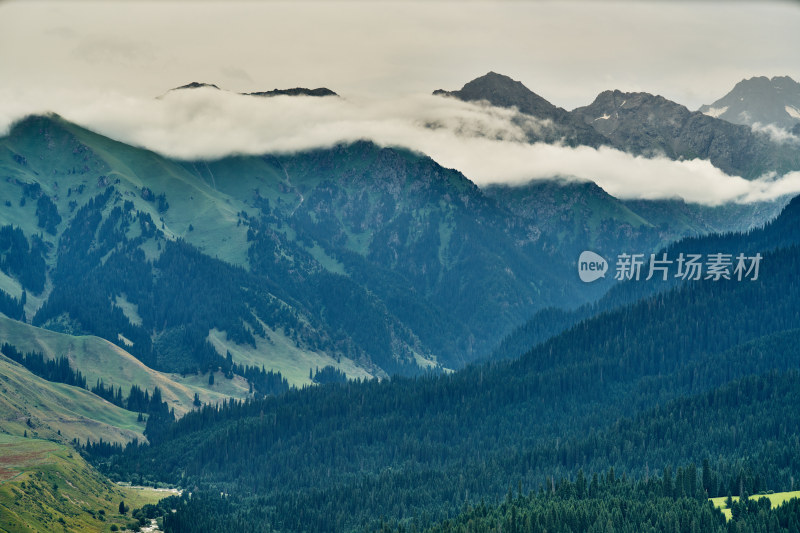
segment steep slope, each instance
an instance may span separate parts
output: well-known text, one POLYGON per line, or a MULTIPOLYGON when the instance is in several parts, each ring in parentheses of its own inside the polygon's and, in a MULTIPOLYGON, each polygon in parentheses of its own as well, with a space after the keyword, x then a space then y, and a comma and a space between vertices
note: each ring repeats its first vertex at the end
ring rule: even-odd
POLYGON ((84 443, 87 439, 126 443, 134 439, 143 440, 144 422, 137 421, 137 414, 113 405, 84 389, 47 381, 34 375, 24 368, 0 354, 0 432, 21 436, 26 432, 33 437, 69 442, 76 438, 84 443))
MULTIPOLYGON (((489 359, 515 359, 533 347, 563 332, 587 318, 630 304, 635 301, 668 290, 682 281, 672 276, 666 283, 656 276, 649 282, 644 280, 624 282, 614 286, 597 301, 572 310, 550 308, 538 312, 508 335, 493 351, 489 359)), ((744 232, 730 232, 688 237, 664 247, 657 255, 666 252, 670 258, 675 258, 682 252, 696 254, 727 253, 734 255, 740 253, 755 254, 800 245, 800 197, 794 197, 781 212, 779 216, 762 227, 757 227, 744 232)), ((614 260, 615 255, 609 255, 610 259, 614 260)), ((649 265, 649 256, 645 260, 649 265)))
POLYGON ((562 294, 572 292, 571 282, 551 267, 563 260, 547 247, 546 239, 527 240, 511 213, 496 205, 458 172, 443 169, 428 158, 400 150, 381 149, 367 142, 349 146, 310 152, 290 157, 241 158, 208 164, 219 188, 232 195, 259 194, 253 201, 267 204, 260 221, 251 221, 254 235, 251 259, 252 270, 274 273, 280 264, 273 249, 286 247, 279 221, 288 221, 297 239, 315 259, 367 287, 387 305, 388 310, 411 328, 447 366, 460 366, 487 340, 542 302, 562 300, 562 294), (279 172, 285 179, 274 183, 260 177, 279 172))
POLYGON ((700 106, 699 111, 704 114, 736 124, 751 126, 758 124, 765 126, 771 124, 789 131, 800 123, 800 84, 787 76, 777 76, 770 78, 760 76, 739 81, 730 92, 711 104, 700 106))
MULTIPOLYGON (((55 294, 46 294, 50 311, 57 301, 65 302, 65 282, 71 276, 84 283, 89 281, 87 268, 102 267, 107 253, 119 243, 115 239, 133 240, 129 253, 139 248, 146 256, 137 262, 157 259, 165 242, 184 237, 199 250, 213 249, 213 258, 203 259, 208 268, 231 268, 221 263, 213 267, 218 258, 235 265, 248 265, 248 243, 247 212, 258 213, 258 209, 248 205, 249 196, 242 199, 231 198, 215 189, 213 175, 208 184, 179 165, 151 153, 118 143, 58 119, 33 117, 17 125, 6 139, 7 158, 2 162, 9 176, 3 184, 8 198, 23 197, 4 213, 7 222, 20 227, 28 235, 37 234, 42 223, 37 217, 38 203, 53 207, 48 211, 59 217, 44 238, 53 251, 63 239, 62 233, 71 227, 83 236, 72 235, 70 245, 49 257, 51 276, 67 276, 54 286, 55 294), (57 261, 69 252, 80 255, 85 271, 75 272, 73 266, 58 268, 57 261), (70 216, 92 217, 90 234, 68 224, 70 216), (105 242, 95 243, 93 233, 97 232, 101 221, 109 222, 103 227, 111 231, 105 242), (104 251, 94 256, 94 264, 87 264, 87 250, 100 248, 104 251), (93 203, 96 192, 109 193, 102 197, 102 206, 93 203)), ((142 330, 138 332, 139 344, 135 343, 137 325, 114 311, 116 326, 99 328, 88 324, 74 324, 75 316, 64 322, 57 313, 48 315, 48 319, 58 320, 67 331, 74 327, 83 332, 98 333, 115 343, 120 333, 134 344, 133 354, 146 361, 151 350, 142 330)), ((360 358, 371 373, 382 372, 360 348, 346 347, 353 359, 360 358)), ((307 344, 301 349, 318 355, 309 360, 320 366, 330 363, 331 357, 307 344)), ((415 359, 405 360, 398 350, 383 361, 394 372, 393 361, 401 360, 400 365, 415 365, 415 359)), ((191 339, 194 351, 206 341, 210 328, 191 339)), ((272 299, 262 312, 271 313, 267 309, 290 305, 272 299)), ((117 302, 126 295, 116 292, 106 296, 117 302)), ((176 360, 169 368, 179 370, 188 366, 176 360)), ((415 342, 402 327, 396 326, 409 342, 415 342)), ((275 327, 274 319, 264 316, 268 326, 275 327)), ((87 306, 78 311, 76 302, 74 312, 85 315, 87 306)), ((342 352, 334 349, 334 364, 342 352)), ((81 291, 79 284, 69 286, 70 290, 81 291)), ((397 339, 397 349, 401 349, 404 340, 397 339)), ((219 330, 232 329, 218 322, 219 330)), ((287 331, 295 344, 300 339, 287 331)), ((312 329, 326 328, 318 322, 312 329)), ((199 296, 185 293, 184 297, 195 298, 199 296)), ((270 365, 266 357, 259 362, 270 365)), ((47 327, 57 327, 55 321, 47 327)))
POLYGON ((618 200, 592 182, 572 182, 561 180, 536 180, 523 185, 491 185, 482 189, 486 194, 520 218, 530 222, 529 230, 534 235, 542 234, 549 241, 558 243, 564 256, 576 258, 582 250, 590 249, 610 257, 624 250, 631 251, 650 252, 684 237, 736 231, 747 231, 777 217, 784 205, 783 201, 748 204, 729 204, 713 207, 687 203, 679 200, 618 200))
POLYGON ((192 383, 192 379, 176 374, 165 374, 151 369, 120 347, 106 340, 91 336, 74 336, 35 327, 0 315, 0 344, 9 343, 21 352, 42 352, 48 360, 63 356, 68 357, 71 367, 80 371, 86 379, 89 387, 96 385, 99 379, 107 387, 121 388, 126 397, 131 387, 135 385, 152 393, 156 387, 160 388, 164 401, 180 416, 193 408, 194 394, 204 403, 215 403, 231 397, 244 398, 248 393, 248 384, 240 377, 218 383, 216 387, 192 383))
POLYGON ((420 372, 427 368, 460 367, 497 342, 510 328, 543 306, 580 303, 588 298, 560 265, 570 261, 544 238, 532 239, 510 211, 498 205, 456 171, 446 170, 420 154, 362 143, 290 155, 230 157, 215 161, 177 162, 106 138, 54 117, 34 117, 17 124, 3 141, 0 169, 7 176, 0 186, 9 203, 0 221, 18 227, 30 243, 28 249, 44 250, 46 288, 23 293, 15 272, 4 273, 2 310, 14 319, 26 318, 38 326, 65 332, 98 335, 120 346, 150 366, 163 371, 199 370, 223 366, 227 351, 237 357, 233 362, 286 371, 294 383, 302 383, 310 368, 332 365, 354 377, 420 372), (42 244, 35 248, 34 235, 41 234, 42 244))

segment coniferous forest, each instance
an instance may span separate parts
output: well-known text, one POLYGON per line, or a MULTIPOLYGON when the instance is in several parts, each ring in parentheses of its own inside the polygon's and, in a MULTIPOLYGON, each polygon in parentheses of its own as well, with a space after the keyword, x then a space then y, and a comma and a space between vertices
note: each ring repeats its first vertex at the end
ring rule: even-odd
MULTIPOLYGON (((660 492, 684 503, 649 498, 647 489, 628 487, 633 495, 604 494, 605 501, 574 502, 575 510, 557 499, 520 500, 514 504, 528 532, 552 512, 611 515, 611 531, 636 530, 643 525, 613 519, 615 505, 642 504, 638 519, 650 512, 688 524, 720 519, 703 505, 705 498, 794 489, 799 453, 800 353, 797 349, 800 315, 795 283, 786 284, 800 265, 800 249, 792 245, 765 255, 760 279, 753 282, 693 282, 591 318, 537 346, 517 360, 473 366, 452 375, 332 384, 258 400, 204 407, 174 423, 147 447, 132 447, 97 460, 108 476, 185 483, 230 495, 223 507, 200 500, 183 503, 196 527, 208 512, 208 527, 249 516, 276 529, 332 531, 408 527, 426 528, 441 520, 456 520, 437 527, 455 527, 464 506, 501 499, 510 485, 526 494, 550 493, 548 486, 596 473, 604 477, 612 470, 638 482, 660 476, 671 489, 660 492), (669 514, 645 508, 676 507, 669 514), (767 317, 758 302, 771 302, 767 317), (147 467, 158 464, 157 477, 147 467)), ((484 508, 476 529, 498 527, 507 516, 507 508, 484 508)), ((740 515, 742 530, 759 530, 755 512, 740 515)), ((794 216, 795 201, 783 215, 794 216)), ((650 523, 658 531, 667 522, 650 523)), ((179 523, 182 511, 172 517, 179 523)))

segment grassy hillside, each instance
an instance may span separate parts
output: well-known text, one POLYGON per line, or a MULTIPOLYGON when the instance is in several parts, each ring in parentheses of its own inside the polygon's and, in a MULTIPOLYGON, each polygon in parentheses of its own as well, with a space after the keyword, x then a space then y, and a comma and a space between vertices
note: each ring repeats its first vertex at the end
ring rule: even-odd
POLYGON ((137 422, 137 414, 115 406, 83 389, 62 384, 49 382, 34 375, 21 366, 0 355, 0 432, 20 436, 26 432, 31 436, 68 441, 74 438, 84 441, 88 439, 127 443, 134 438, 143 439, 144 422, 137 422))
POLYGON ((36 327, 0 315, 0 344, 7 342, 23 352, 34 351, 43 352, 49 359, 67 355, 72 367, 82 372, 89 386, 93 386, 101 378, 107 386, 121 387, 125 396, 133 385, 153 391, 156 386, 162 390, 162 397, 179 416, 191 409, 195 392, 203 403, 214 403, 231 396, 242 398, 246 396, 249 388, 247 382, 239 376, 227 381, 224 391, 220 385, 209 387, 206 382, 174 374, 168 374, 152 370, 123 349, 103 339, 92 336, 73 336, 36 327))
POLYGON ((170 493, 153 489, 137 489, 114 485, 90 466, 69 447, 43 440, 0 435, 0 532, 5 533, 44 531, 69 531, 92 532, 110 531, 112 523, 123 529, 131 520, 129 514, 125 516, 119 515, 119 503, 124 500, 126 505, 132 509, 156 502, 170 493))
MULTIPOLYGON (((182 237, 211 255, 235 264, 246 264, 246 228, 237 226, 237 213, 248 208, 246 204, 217 190, 179 165, 152 152, 123 144, 80 127, 55 116, 32 119, 17 127, 16 135, 4 138, 0 150, 0 171, 11 179, 0 182, 0 197, 9 199, 11 205, 5 206, 0 216, 0 224, 13 224, 21 227, 26 234, 37 234, 41 231, 36 220, 36 201, 29 201, 20 206, 20 191, 17 181, 39 183, 43 191, 53 199, 62 217, 76 209, 69 204, 81 206, 108 184, 112 184, 135 205, 136 209, 149 213, 153 219, 164 224, 163 231, 168 238, 182 237), (149 187, 154 195, 165 194, 169 203, 167 212, 159 212, 156 202, 149 201, 141 195, 143 187, 149 187), (23 164, 13 158, 16 154, 46 154, 46 158, 26 158, 23 164), (188 231, 191 223, 194 231, 188 231)), ((66 225, 62 221, 56 235, 44 237, 54 244, 66 225)))
MULTIPOLYGON (((299 204, 302 194, 275 162, 267 164, 259 158, 234 158, 219 167, 202 161, 181 163, 164 158, 152 152, 114 141, 53 116, 28 118, 14 126, 10 135, 0 139, 0 175, 6 176, 0 185, 0 197, 5 200, 0 222, 20 228, 27 236, 40 235, 50 253, 45 257, 49 268, 48 283, 43 293, 28 290, 25 308, 27 320, 32 321, 44 302, 53 297, 51 281, 61 259, 65 237, 73 218, 99 193, 113 187, 115 192, 112 204, 152 221, 158 236, 143 237, 137 221, 120 232, 127 238, 139 240, 135 246, 143 250, 147 259, 155 260, 163 253, 164 241, 182 239, 210 257, 248 269, 249 227, 247 222, 262 213, 261 201, 283 202, 288 215, 299 204), (44 223, 40 204, 48 208, 52 216, 44 223)), ((136 354, 140 344, 132 349, 127 346, 130 335, 118 331, 125 325, 116 323, 117 330, 101 333, 72 314, 63 314, 39 325, 68 333, 77 332, 98 334, 136 354)), ((301 384, 309 368, 330 359, 318 350, 301 343, 296 345, 300 359, 288 361, 292 384, 301 384)), ((163 324, 144 324, 160 346, 184 343, 177 348, 189 359, 203 339, 195 336, 186 344, 184 331, 179 328, 167 335, 168 340, 158 336, 163 324)), ((113 305, 135 326, 142 324, 136 300, 123 293, 110 294, 113 305)), ((314 268, 342 273, 344 267, 318 246, 309 243, 310 255, 321 260, 314 268)), ((269 369, 282 370, 272 360, 273 350, 268 348, 246 361, 269 369)), ((22 286, 12 277, 0 276, 0 289, 16 299, 22 296, 22 286)), ((343 370, 354 376, 366 375, 364 368, 368 363, 357 365, 344 353, 338 353, 334 363, 337 367, 343 355, 347 358, 343 370)), ((297 309, 313 334, 327 327, 316 317, 304 317, 308 310, 297 309)), ((112 242, 99 260, 107 260, 116 242, 112 242)), ((160 370, 180 370, 188 366, 175 363, 160 370)), ((285 306, 289 314, 299 302, 288 301, 285 306)), ((111 204, 99 213, 106 220, 112 208, 111 204)), ((329 332, 322 331, 315 336, 327 337, 329 332)), ((370 368, 370 374, 381 369, 370 368)))
POLYGON ((326 366, 333 366, 344 372, 351 379, 369 379, 373 376, 344 357, 339 361, 323 352, 319 352, 299 347, 281 331, 266 328, 270 339, 256 338, 256 348, 246 345, 240 345, 227 339, 225 333, 215 329, 210 330, 208 340, 220 354, 231 353, 234 360, 242 364, 258 366, 266 365, 270 368, 277 368, 291 385, 298 387, 313 384, 309 377, 309 369, 322 368, 326 366))

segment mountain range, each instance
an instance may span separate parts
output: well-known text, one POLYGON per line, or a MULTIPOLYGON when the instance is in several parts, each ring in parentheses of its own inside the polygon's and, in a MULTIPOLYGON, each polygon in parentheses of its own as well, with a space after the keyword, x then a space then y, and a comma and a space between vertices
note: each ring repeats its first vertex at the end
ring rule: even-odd
POLYGON ((569 112, 555 106, 509 77, 491 72, 466 84, 461 90, 449 92, 438 90, 434 94, 454 97, 467 101, 485 101, 495 106, 516 108, 521 114, 552 122, 552 126, 544 128, 544 134, 538 136, 531 132, 531 141, 564 142, 569 145, 610 146, 632 154, 652 156, 662 155, 674 160, 705 159, 728 174, 754 179, 770 171, 781 173, 797 169, 800 161, 796 148, 773 142, 768 135, 756 132, 750 128, 697 111, 693 112, 681 105, 656 95, 608 90, 601 93, 592 104, 569 112))
MULTIPOLYGON (((338 96, 335 92, 325 87, 312 89, 301 87, 287 89, 276 89, 268 91, 262 91, 243 93, 238 93, 247 96, 260 96, 264 97, 281 96, 311 96, 315 97, 332 96, 338 96)), ((199 82, 192 82, 172 89, 170 90, 174 91, 191 89, 206 88, 220 90, 220 87, 214 84, 199 82)))
MULTIPOLYGON (((555 480, 614 469, 645 481, 658 468, 660 493, 676 500, 792 488, 797 470, 797 283, 800 205, 797 199, 710 207, 674 200, 619 200, 593 183, 553 179, 482 187, 421 153, 362 141, 299 152, 177 160, 105 137, 53 114, 20 119, 0 142, 0 430, 16 439, 49 439, 75 447, 111 481, 172 484, 192 491, 146 511, 172 531, 341 530, 428 527, 511 492, 508 486, 556 491, 555 480), (615 282, 612 276, 588 285, 577 276, 577 256, 586 249, 611 259, 624 252, 680 254, 763 254, 758 280, 615 282), (708 463, 698 490, 696 465, 708 463), (679 465, 680 479, 672 488, 671 467, 679 465)), ((800 152, 747 124, 735 124, 646 93, 602 92, 591 105, 566 112, 506 76, 489 73, 454 91, 435 91, 440 96, 513 109, 530 142, 613 148, 635 155, 707 160, 723 172, 748 178, 800 170, 800 152)), ((278 89, 254 96, 333 96, 329 90, 278 89)), ((602 490, 617 490, 611 470, 602 490)), ((180 90, 214 86, 192 83, 180 90)))
MULTIPOLYGON (((11 317, 66 334, 95 334, 124 349, 155 370, 187 373, 219 368, 229 352, 235 362, 281 371, 294 385, 308 382, 308 369, 333 365, 354 378, 457 368, 488 355, 502 338, 546 306, 574 308, 597 298, 613 283, 608 279, 586 287, 572 273, 577 255, 588 247, 611 257, 627 249, 654 250, 685 236, 749 229, 775 217, 784 202, 729 205, 714 208, 674 201, 618 200, 593 184, 544 179, 522 186, 493 185, 480 190, 458 172, 445 169, 420 154, 363 142, 290 155, 232 156, 213 161, 178 161, 114 141, 53 116, 29 118, 15 125, 2 142, 3 197, 7 199, 0 223, 15 228, 29 268, 14 267, 10 259, 17 253, 9 247, 3 277, 4 312, 11 317), (186 269, 193 269, 192 286, 184 279, 186 269)), ((778 158, 781 148, 743 126, 735 126, 650 95, 604 92, 592 105, 569 112, 556 107, 512 79, 492 72, 442 96, 484 101, 545 120, 574 143, 607 144, 636 153, 663 151, 672 158, 700 152, 724 170, 751 168, 756 160, 778 169, 796 162, 778 158), (699 132, 711 132, 715 142, 697 141, 699 132), (734 154, 748 163, 737 167, 734 154)), ((178 89, 216 86, 193 83, 178 89)), ((280 94, 305 94, 309 91, 289 90, 280 94)))

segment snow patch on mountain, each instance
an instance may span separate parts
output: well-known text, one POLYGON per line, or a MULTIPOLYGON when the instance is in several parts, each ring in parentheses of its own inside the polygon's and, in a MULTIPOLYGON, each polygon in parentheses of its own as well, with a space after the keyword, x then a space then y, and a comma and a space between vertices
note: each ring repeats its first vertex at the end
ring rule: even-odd
POLYGON ((717 118, 728 110, 729 106, 723 106, 725 107, 716 108, 712 107, 702 112, 705 114, 714 118, 717 118))

